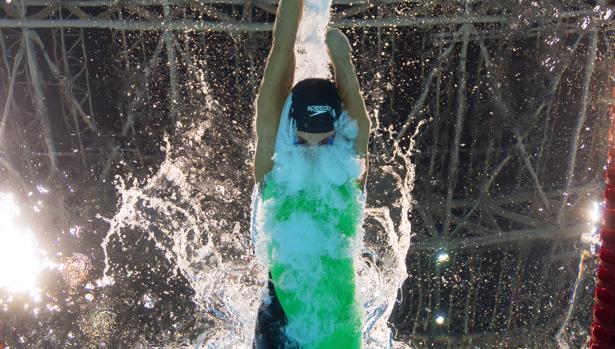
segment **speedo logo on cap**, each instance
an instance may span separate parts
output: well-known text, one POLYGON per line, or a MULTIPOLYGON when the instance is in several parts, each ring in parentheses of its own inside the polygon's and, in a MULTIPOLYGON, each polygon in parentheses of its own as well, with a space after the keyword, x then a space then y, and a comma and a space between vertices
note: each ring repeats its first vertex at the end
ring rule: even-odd
POLYGON ((308 111, 313 113, 310 116, 309 114, 310 117, 315 116, 331 111, 331 107, 327 105, 309 105, 307 108, 308 111))

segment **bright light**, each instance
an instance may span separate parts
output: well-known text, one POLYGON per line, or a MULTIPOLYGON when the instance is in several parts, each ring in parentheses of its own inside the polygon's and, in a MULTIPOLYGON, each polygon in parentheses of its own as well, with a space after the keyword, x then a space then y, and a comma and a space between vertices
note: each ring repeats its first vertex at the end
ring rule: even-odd
POLYGON ((442 315, 438 315, 440 316, 437 316, 435 320, 436 324, 440 325, 444 324, 445 320, 445 319, 442 315))
POLYGON ((34 293, 38 274, 42 268, 42 263, 40 259, 40 254, 36 247, 36 243, 33 237, 25 229, 14 226, 14 220, 19 214, 18 208, 11 195, 0 193, 0 245, 2 248, 0 251, 0 288, 3 288, 13 293, 34 293))
POLYGON ((17 206, 14 202, 12 195, 8 194, 0 193, 0 228, 3 228, 5 225, 12 224, 13 219, 19 215, 19 211, 17 206))
POLYGON ((437 259, 438 263, 443 263, 449 261, 449 257, 448 253, 444 252, 442 252, 438 254, 437 259))
POLYGON ((602 212, 601 211, 600 205, 596 202, 593 202, 593 205, 591 209, 590 208, 589 216, 592 223, 597 223, 600 221, 602 212))
POLYGON ((598 233, 598 229, 594 226, 591 231, 592 232, 585 233, 581 235, 581 241, 588 244, 596 244, 600 243, 600 237, 598 233))

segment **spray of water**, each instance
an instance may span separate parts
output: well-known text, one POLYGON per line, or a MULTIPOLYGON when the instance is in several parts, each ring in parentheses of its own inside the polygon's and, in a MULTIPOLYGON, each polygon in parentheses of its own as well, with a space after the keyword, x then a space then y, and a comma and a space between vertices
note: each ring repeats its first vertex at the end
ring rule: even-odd
MULTIPOLYGON (((104 275, 96 283, 98 287, 113 287, 115 278, 130 276, 121 274, 114 258, 122 251, 127 230, 141 232, 173 266, 174 273, 182 274, 194 291, 193 301, 198 307, 198 321, 205 324, 202 332, 194 342, 168 343, 169 347, 218 348, 251 348, 257 309, 261 301, 267 270, 257 261, 249 231, 250 200, 232 178, 221 179, 221 162, 231 166, 226 172, 250 175, 245 169, 252 160, 250 145, 243 145, 247 150, 242 161, 228 161, 228 156, 214 149, 212 137, 219 126, 215 120, 228 117, 216 101, 211 98, 207 84, 201 72, 194 77, 207 99, 203 104, 208 112, 198 113, 202 119, 187 125, 178 125, 176 134, 165 146, 166 158, 156 173, 145 179, 117 178, 117 188, 120 198, 118 211, 112 218, 104 218, 110 227, 102 243, 105 259, 104 275)), ((396 146, 391 158, 370 157, 370 171, 364 225, 364 241, 360 255, 356 262, 358 292, 363 314, 363 348, 395 348, 404 346, 393 342, 387 320, 393 309, 400 284, 406 278, 405 257, 410 241, 409 216, 414 175, 409 152, 396 146)), ((328 77, 328 57, 324 43, 325 26, 328 22, 330 1, 306 0, 298 42, 296 81, 306 77, 328 77)), ((156 303, 146 302, 148 307, 156 307, 156 303)), ((143 299, 152 299, 152 295, 144 294, 143 299)))
POLYGON ((330 73, 328 67, 329 61, 325 39, 326 29, 330 19, 330 12, 331 0, 304 0, 304 5, 302 18, 298 30, 296 48, 295 46, 296 59, 295 82, 301 81, 306 78, 330 78, 330 73))

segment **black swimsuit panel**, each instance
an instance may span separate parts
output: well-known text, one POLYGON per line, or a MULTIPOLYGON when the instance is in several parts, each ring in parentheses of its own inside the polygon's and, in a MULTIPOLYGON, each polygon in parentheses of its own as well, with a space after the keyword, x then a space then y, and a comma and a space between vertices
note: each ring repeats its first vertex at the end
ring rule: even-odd
POLYGON ((271 301, 269 303, 263 302, 258 309, 253 346, 254 349, 295 349, 299 347, 288 339, 285 333, 285 327, 288 321, 276 294, 274 285, 271 280, 271 275, 269 275, 268 286, 268 293, 271 301))

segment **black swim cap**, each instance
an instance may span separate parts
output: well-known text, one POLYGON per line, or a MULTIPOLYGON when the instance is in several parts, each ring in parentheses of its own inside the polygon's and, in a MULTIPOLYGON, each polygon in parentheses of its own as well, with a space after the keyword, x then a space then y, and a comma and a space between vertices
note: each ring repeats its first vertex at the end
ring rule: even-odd
POLYGON ((338 119, 342 111, 341 99, 333 82, 329 80, 318 78, 309 78, 299 82, 291 89, 292 97, 292 102, 289 117, 296 121, 298 131, 313 133, 324 133, 334 130, 334 121, 338 119))

